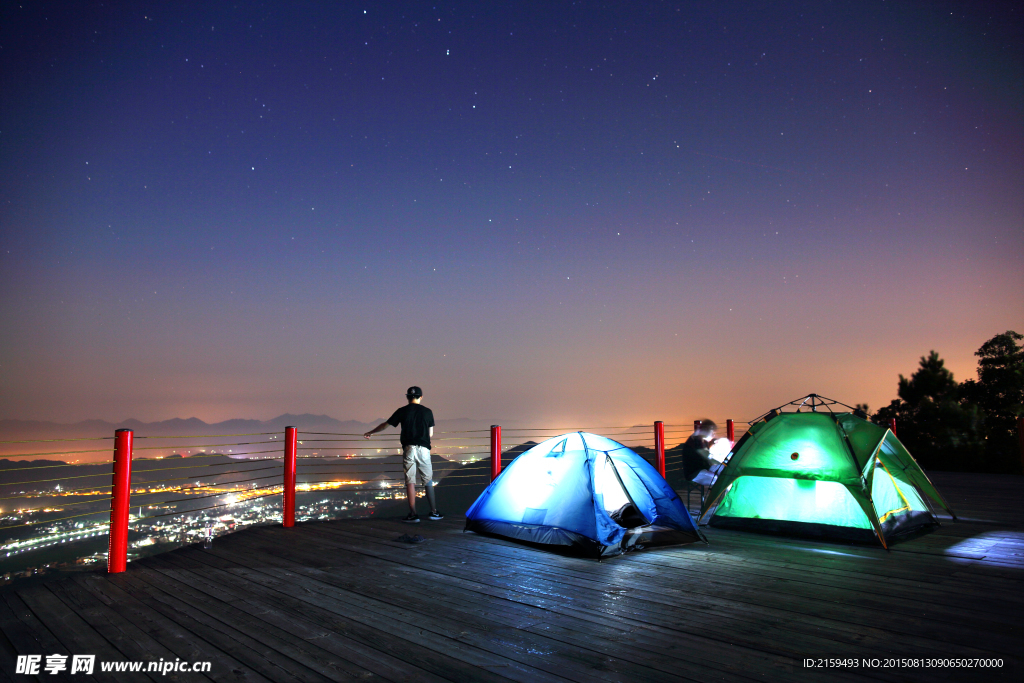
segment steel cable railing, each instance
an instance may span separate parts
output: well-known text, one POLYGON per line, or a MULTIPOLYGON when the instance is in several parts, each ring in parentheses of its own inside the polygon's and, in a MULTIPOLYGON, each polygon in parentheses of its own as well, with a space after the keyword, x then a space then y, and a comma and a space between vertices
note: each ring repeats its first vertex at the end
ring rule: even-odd
MULTIPOLYGON (((182 437, 146 436, 147 443, 173 438, 192 439, 202 442, 175 446, 175 450, 201 451, 185 458, 182 465, 137 468, 131 475, 189 471, 185 473, 144 481, 138 490, 133 486, 129 499, 130 509, 138 508, 138 515, 123 515, 135 539, 130 545, 137 554, 146 554, 200 540, 209 544, 215 536, 241 527, 281 521, 280 503, 260 506, 252 502, 281 494, 284 440, 281 433, 239 433, 208 436, 196 435, 182 437), (214 439, 246 437, 268 438, 212 443, 214 439), (188 462, 192 459, 220 458, 224 460, 198 465, 188 462), (209 453, 210 448, 219 452, 209 453), (212 505, 202 504, 217 501, 212 505)), ((111 555, 108 559, 108 570, 113 566, 114 536, 112 532, 111 555)), ((148 445, 136 450, 150 451, 168 448, 148 445)))
MULTIPOLYGON (((401 457, 402 449, 397 433, 367 441, 361 433, 303 432, 299 441, 299 485, 316 491, 335 490, 346 498, 346 502, 371 510, 395 500, 404 500, 407 494, 401 457)), ((457 480, 475 479, 481 487, 487 483, 486 471, 479 465, 470 470, 465 469, 489 454, 489 438, 484 431, 438 432, 432 436, 432 454, 436 463, 433 479, 442 487, 456 486, 457 480)), ((332 516, 320 513, 319 519, 332 516)))
MULTIPOLYGON (((300 467, 299 471, 305 484, 321 486, 335 485, 337 480, 318 479, 314 481, 308 479, 314 475, 334 474, 349 477, 346 481, 375 481, 374 488, 345 486, 345 491, 361 490, 379 492, 381 498, 394 498, 404 496, 404 471, 398 459, 401 453, 401 445, 396 435, 375 438, 369 443, 361 433, 304 432, 299 447, 303 459, 320 459, 318 466, 334 466, 332 470, 319 469, 315 472, 300 467)), ((432 437, 433 454, 450 462, 463 463, 488 455, 489 451, 481 450, 490 443, 481 431, 439 432, 432 437)))
MULTIPOLYGON (((156 456, 135 458, 127 497, 137 514, 131 516, 133 550, 145 545, 151 529, 142 529, 153 517, 194 516, 199 506, 208 512, 244 500, 281 493, 282 434, 278 433, 241 433, 237 434, 141 436, 145 441, 130 450, 156 456), (177 461, 164 459, 159 451, 180 457, 177 461), (221 501, 216 505, 201 505, 211 500, 221 501), (273 469, 279 473, 263 474, 273 469), (271 437, 257 439, 238 437, 271 437)), ((17 459, 5 468, 0 511, 0 528, 13 536, 0 549, 4 575, 34 573, 64 562, 44 562, 35 567, 23 567, 37 555, 49 560, 46 550, 62 544, 108 534, 117 485, 111 484, 109 465, 118 463, 116 459, 82 463, 62 462, 39 465, 17 459), (59 483, 96 479, 94 484, 64 488, 59 483), (11 564, 20 558, 22 566, 11 564), (35 469, 43 470, 33 477, 35 469), (68 497, 79 499, 68 503, 68 497), (79 510, 76 514, 60 514, 79 510)), ((110 452, 110 448, 92 449, 72 446, 66 450, 24 449, 6 456, 10 458, 41 457, 72 460, 75 455, 110 452)), ((21 439, 8 441, 15 444, 111 440, 117 436, 74 439, 21 439)), ((102 548, 89 543, 93 555, 75 558, 79 563, 102 560, 102 548)))
POLYGON ((0 482, 0 527, 6 539, 0 547, 0 576, 7 581, 14 575, 26 576, 36 574, 58 563, 54 558, 64 558, 68 544, 90 538, 99 543, 107 528, 101 523, 104 515, 109 515, 109 502, 112 496, 109 481, 111 460, 100 458, 92 462, 79 462, 80 456, 99 453, 110 454, 110 447, 90 448, 90 442, 110 442, 113 437, 84 436, 71 438, 41 439, 15 439, 0 441, 0 447, 17 444, 66 444, 65 450, 22 448, 16 453, 0 453, 3 458, 0 482), (84 484, 83 479, 93 479, 88 485, 66 488, 60 483, 71 480, 84 484), (38 460, 22 460, 31 456, 38 460))

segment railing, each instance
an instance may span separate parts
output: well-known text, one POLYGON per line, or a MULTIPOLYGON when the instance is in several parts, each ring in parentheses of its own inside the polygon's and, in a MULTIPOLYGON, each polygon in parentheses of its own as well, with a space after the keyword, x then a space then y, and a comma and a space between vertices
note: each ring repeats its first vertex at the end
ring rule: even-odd
MULTIPOLYGON (((282 434, 260 433, 178 436, 137 436, 130 430, 117 430, 113 437, 85 437, 55 440, 22 440, 0 444, 26 444, 22 452, 2 456, 14 460, 44 457, 71 460, 113 450, 114 459, 83 463, 67 462, 45 463, 29 462, 4 469, 0 530, 9 536, 0 550, 0 560, 52 554, 53 547, 107 535, 106 553, 94 546, 95 553, 74 559, 79 563, 106 561, 109 571, 124 571, 129 546, 143 551, 142 529, 172 535, 174 544, 211 536, 218 510, 281 493, 282 434), (62 451, 35 445, 61 442, 62 451)), ((25 570, 14 568, 6 574, 43 571, 48 565, 38 560, 39 566, 25 570)))
MULTIPOLYGON (((38 525, 49 525, 46 537, 9 539, 1 552, 11 555, 107 533, 107 572, 125 572, 130 547, 140 548, 141 543, 211 542, 216 534, 259 523, 296 524, 296 495, 332 491, 364 495, 363 505, 375 505, 378 500, 406 497, 398 433, 391 433, 368 441, 358 433, 301 432, 294 426, 283 432, 179 436, 136 436, 132 430, 118 429, 113 437, 70 439, 53 441, 114 443, 103 448, 17 453, 6 458, 81 455, 113 451, 113 459, 94 463, 43 465, 17 469, 30 474, 24 486, 76 480, 70 488, 39 489, 0 499, 4 501, 57 496, 84 499, 41 509, 18 509, 0 519, 0 530, 24 531, 38 525), (80 469, 83 473, 50 478, 36 471, 60 467, 80 469), (270 499, 256 507, 251 504, 256 499, 270 499), (86 472, 112 464, 111 470, 86 472), (73 507, 75 514, 59 516, 73 507), (237 507, 248 506, 240 515, 237 507)), ((517 428, 440 432, 432 440, 432 453, 449 462, 437 472, 445 490, 455 487, 485 487, 511 462, 535 443, 571 431, 591 431, 623 443, 648 460, 663 476, 682 469, 681 445, 698 426, 658 423, 651 426, 517 428)), ((307 505, 304 519, 316 518, 317 506, 307 505)), ((729 440, 736 439, 732 420, 726 421, 729 440)))
POLYGON ((100 525, 101 516, 108 516, 112 486, 102 484, 109 480, 111 460, 89 463, 50 461, 52 457, 67 457, 71 460, 100 453, 110 453, 112 436, 0 441, 4 449, 14 448, 24 452, 3 455, 14 462, 4 470, 3 492, 0 496, 0 529, 6 538, 0 559, 18 558, 28 553, 37 553, 69 541, 98 540, 109 531, 109 525, 100 525), (37 537, 31 536, 39 528, 45 528, 48 533, 37 537), (21 458, 47 458, 41 461, 28 461, 21 458), (70 497, 74 502, 65 502, 70 497))

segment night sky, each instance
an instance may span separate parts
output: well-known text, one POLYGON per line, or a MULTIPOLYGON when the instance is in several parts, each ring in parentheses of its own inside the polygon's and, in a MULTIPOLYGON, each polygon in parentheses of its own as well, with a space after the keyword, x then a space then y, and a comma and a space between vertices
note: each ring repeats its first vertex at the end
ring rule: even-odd
POLYGON ((364 420, 390 415, 411 383, 421 385, 437 417, 593 426, 730 417, 744 420, 809 391, 878 408, 895 397, 897 378, 934 347, 962 381, 975 375, 974 351, 993 334, 1024 327, 1024 17, 1017 3, 969 2, 324 2, 71 3, 2 1, 0 32, 0 419, 269 418, 288 411, 364 420))

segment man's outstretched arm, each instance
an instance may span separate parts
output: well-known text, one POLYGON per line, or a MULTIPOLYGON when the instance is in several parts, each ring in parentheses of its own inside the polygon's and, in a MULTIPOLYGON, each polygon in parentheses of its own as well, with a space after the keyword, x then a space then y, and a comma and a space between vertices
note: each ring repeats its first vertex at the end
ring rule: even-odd
POLYGON ((372 435, 381 431, 388 427, 389 423, 385 421, 380 424, 368 432, 364 433, 364 438, 369 439, 372 435))

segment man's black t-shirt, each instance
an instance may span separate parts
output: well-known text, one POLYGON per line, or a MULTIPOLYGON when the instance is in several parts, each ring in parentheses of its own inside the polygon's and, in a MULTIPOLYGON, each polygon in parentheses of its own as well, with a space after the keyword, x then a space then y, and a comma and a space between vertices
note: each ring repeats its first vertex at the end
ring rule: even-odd
POLYGON ((430 448, 430 427, 434 427, 434 418, 431 410, 420 404, 410 403, 396 410, 386 423, 394 427, 401 425, 401 432, 400 441, 403 446, 414 445, 430 448))

